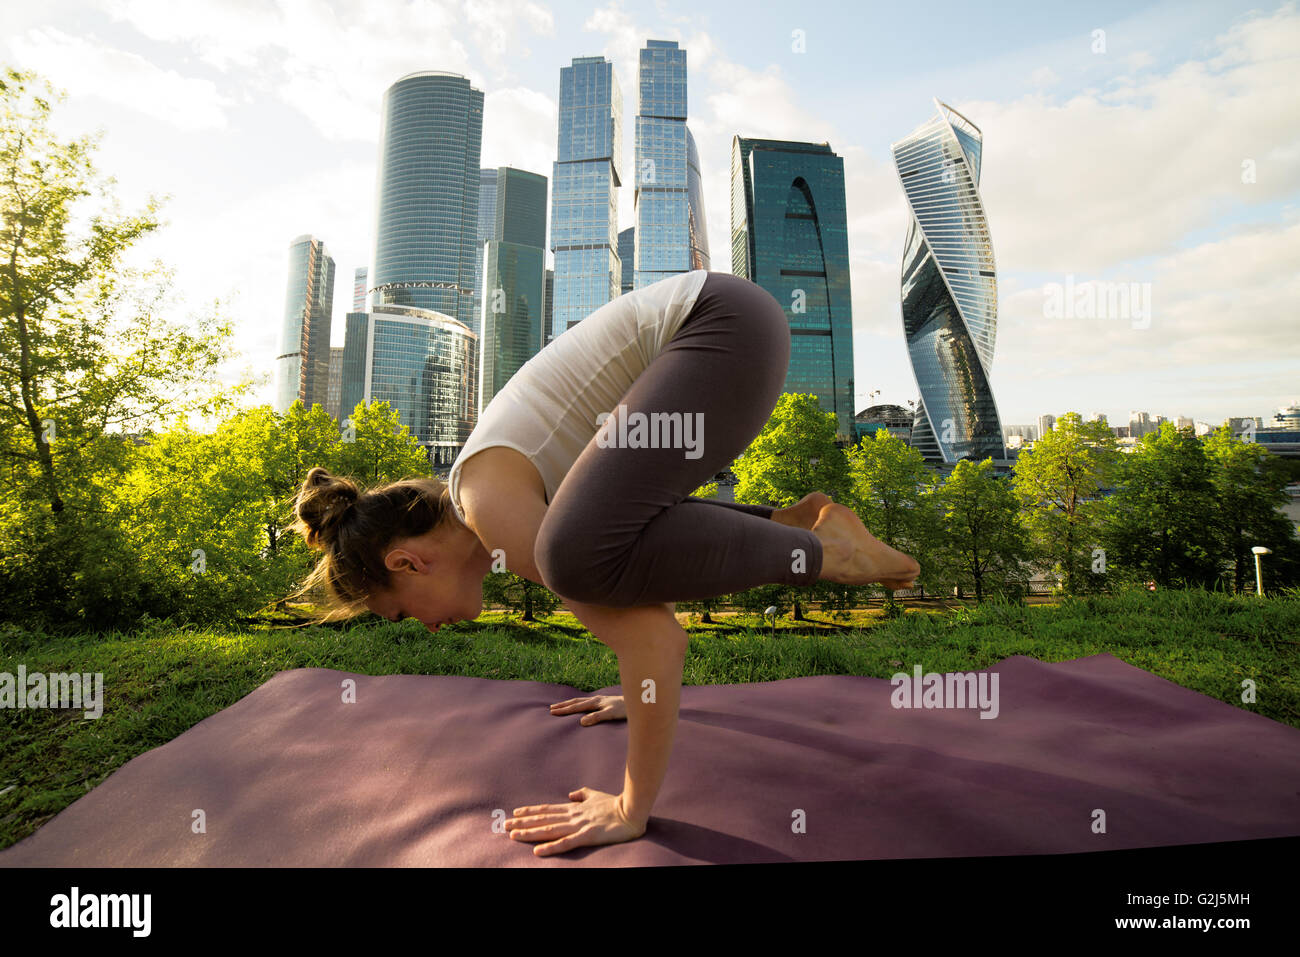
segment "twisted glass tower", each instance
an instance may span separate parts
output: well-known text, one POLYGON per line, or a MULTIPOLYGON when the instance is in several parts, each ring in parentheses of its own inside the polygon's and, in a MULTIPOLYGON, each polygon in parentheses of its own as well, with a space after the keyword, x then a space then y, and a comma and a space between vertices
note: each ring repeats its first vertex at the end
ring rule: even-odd
POLYGON ((920 396, 913 423, 912 443, 927 461, 949 463, 962 459, 1006 459, 999 416, 990 382, 996 327, 997 294, 994 256, 986 216, 978 190, 983 134, 966 117, 936 99, 937 115, 891 147, 896 169, 911 212, 902 263, 901 300, 905 336, 920 396))

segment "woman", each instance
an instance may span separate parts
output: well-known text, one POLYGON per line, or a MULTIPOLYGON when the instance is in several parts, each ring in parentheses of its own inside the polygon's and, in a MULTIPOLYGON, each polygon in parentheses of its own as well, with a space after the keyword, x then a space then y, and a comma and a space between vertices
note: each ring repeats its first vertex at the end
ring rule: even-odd
POLYGON ((505 825, 512 839, 534 842, 539 857, 583 846, 621 842, 642 836, 665 774, 676 728, 687 635, 675 618, 673 602, 721 595, 768 583, 810 585, 819 580, 907 588, 921 571, 916 561, 874 539, 853 512, 817 491, 787 509, 699 500, 690 494, 742 453, 768 420, 785 382, 790 353, 790 327, 780 304, 760 286, 729 274, 697 270, 660 281, 611 301, 555 339, 520 369, 491 401, 454 464, 446 486, 434 479, 407 480, 361 495, 353 483, 313 468, 299 495, 296 527, 309 543, 327 551, 304 590, 325 583, 344 614, 367 609, 396 621, 415 616, 431 630, 480 615, 482 579, 504 568, 551 589, 589 630, 617 653, 624 696, 574 699, 552 705, 553 715, 595 710, 583 723, 626 717, 629 723, 628 757, 622 792, 614 795, 584 786, 569 793, 570 803, 519 806, 505 825))

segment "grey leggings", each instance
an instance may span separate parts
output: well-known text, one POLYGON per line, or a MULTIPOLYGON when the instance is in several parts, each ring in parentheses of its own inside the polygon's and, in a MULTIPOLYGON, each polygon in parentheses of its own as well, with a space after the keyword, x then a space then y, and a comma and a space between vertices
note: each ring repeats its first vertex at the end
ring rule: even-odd
POLYGON ((565 599, 610 607, 625 607, 714 597, 769 583, 810 585, 820 579, 822 544, 812 532, 771 521, 772 507, 718 502, 690 495, 743 452, 769 418, 784 385, 790 354, 790 327, 781 305, 765 290, 744 278, 711 271, 681 328, 632 385, 603 429, 591 440, 565 476, 542 521, 535 544, 535 561, 547 586, 565 599), (685 448, 618 447, 619 428, 634 436, 638 412, 648 421, 650 412, 680 412, 703 425, 702 456, 688 459, 685 448))

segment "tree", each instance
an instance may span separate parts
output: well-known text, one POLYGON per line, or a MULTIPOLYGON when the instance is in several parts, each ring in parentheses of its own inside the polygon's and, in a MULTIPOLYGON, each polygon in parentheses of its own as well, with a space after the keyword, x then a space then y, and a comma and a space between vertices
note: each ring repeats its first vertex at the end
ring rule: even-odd
POLYGON ((341 441, 337 473, 347 475, 364 484, 373 484, 387 478, 426 477, 432 474, 427 450, 418 445, 409 428, 400 422, 400 412, 385 401, 358 404, 339 426, 341 441))
MULTIPOLYGON (((1203 440, 1211 468, 1210 480, 1214 488, 1217 501, 1213 517, 1222 555, 1231 563, 1234 592, 1240 592, 1254 587, 1255 563, 1251 548, 1257 545, 1268 547, 1280 556, 1288 552, 1288 543, 1295 544, 1293 524, 1277 509, 1289 500, 1285 490, 1287 471, 1282 466, 1282 460, 1261 444, 1235 438, 1229 425, 1225 423, 1203 440)), ((1271 571, 1282 558, 1268 560, 1271 571)))
POLYGON ((988 588, 987 580, 993 577, 1000 588, 1008 578, 1019 579, 1028 551, 1026 537, 1019 521, 1019 503, 1009 481, 994 475, 992 459, 986 459, 977 464, 968 459, 959 460, 947 479, 928 493, 944 522, 938 552, 940 562, 958 570, 961 580, 973 584, 977 601, 982 601, 988 588))
POLYGON ((18 482, 19 495, 39 496, 53 513, 60 513, 97 462, 86 454, 107 431, 138 431, 182 413, 226 408, 253 383, 246 382, 225 391, 200 388, 229 353, 224 347, 231 335, 230 324, 209 316, 196 335, 161 318, 169 279, 159 266, 144 274, 123 267, 123 255, 140 237, 158 228, 158 201, 151 197, 142 213, 119 216, 110 192, 113 181, 99 178, 90 159, 98 136, 60 142, 49 129, 51 102, 64 98, 43 82, 43 93, 35 91, 36 74, 6 69, 0 81, 0 210, 4 214, 0 229, 0 366, 3 370, 3 398, 0 405, 0 452, 18 482), (96 196, 107 208, 84 210, 82 200, 96 196), (79 232, 72 228, 80 216, 86 220, 79 232))
MULTIPOLYGON (((932 547, 939 539, 925 495, 938 479, 927 467, 920 453, 897 436, 883 429, 848 450, 850 486, 843 502, 853 508, 869 531, 882 542, 905 553, 926 556, 927 560, 918 559, 922 567, 922 581, 933 581, 937 567, 929 558, 932 547)), ((894 590, 886 589, 886 604, 893 605, 894 590)))
POLYGON ((849 483, 847 464, 843 452, 836 444, 837 418, 834 413, 822 412, 817 396, 786 393, 780 397, 772 414, 760 433, 733 466, 738 482, 734 495, 737 502, 787 507, 794 504, 810 492, 822 491, 837 499, 847 490, 849 483))
POLYGON ((1039 559, 1050 563, 1061 579, 1066 593, 1076 593, 1103 580, 1093 574, 1094 562, 1094 550, 1099 547, 1106 521, 1106 504, 1100 491, 1111 486, 1120 456, 1111 430, 1101 421, 1084 422, 1076 411, 1064 414, 1049 431, 1016 458, 1012 484, 1025 510, 1024 521, 1033 549, 1039 559))
POLYGON ((1175 584, 1212 586, 1219 578, 1221 561, 1215 539, 1216 494, 1205 446, 1187 429, 1180 430, 1166 420, 1157 431, 1144 435, 1134 451, 1122 457, 1117 490, 1110 500, 1111 519, 1103 536, 1110 570, 1127 580, 1153 580, 1163 587, 1175 584))

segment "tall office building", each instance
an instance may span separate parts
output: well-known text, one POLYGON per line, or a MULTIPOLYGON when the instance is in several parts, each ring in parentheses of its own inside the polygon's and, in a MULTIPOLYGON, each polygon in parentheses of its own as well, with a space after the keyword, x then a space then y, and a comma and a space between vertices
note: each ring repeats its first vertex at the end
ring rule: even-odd
POLYGON ((480 362, 478 408, 481 412, 516 371, 542 348, 541 336, 545 293, 545 249, 547 181, 543 175, 503 166, 497 170, 494 221, 484 252, 483 310, 480 319, 480 362))
POLYGON ((626 294, 634 289, 634 281, 635 227, 630 227, 619 232, 618 237, 618 250, 621 263, 621 277, 620 294, 626 294))
POLYGON ((693 137, 687 126, 687 52, 674 41, 649 40, 639 56, 639 101, 635 132, 635 251, 634 288, 640 288, 682 272, 709 268, 709 255, 698 154, 693 137))
POLYGON ((481 180, 479 165, 483 114, 483 91, 473 88, 465 77, 444 71, 423 71, 401 78, 388 89, 383 97, 374 253, 370 276, 372 305, 396 304, 433 310, 475 329, 475 263, 478 250, 478 209, 481 180))
POLYGON ((401 424, 409 428, 416 441, 427 448, 434 467, 450 467, 477 421, 478 344, 476 335, 464 324, 448 316, 419 307, 392 304, 372 306, 368 312, 348 313, 340 395, 344 421, 359 402, 386 402, 398 412, 401 424))
POLYGON ((550 247, 554 254, 554 291, 550 339, 558 335, 619 295, 621 271, 617 250, 617 190, 622 181, 622 95, 612 63, 598 56, 574 58, 570 66, 561 68, 557 157, 554 165, 550 247))
POLYGON ((352 305, 352 311, 365 311, 367 298, 367 289, 368 267, 363 267, 355 268, 352 305))
POLYGON ((308 410, 315 404, 327 405, 329 374, 330 328, 335 270, 335 264, 323 242, 310 235, 302 235, 292 241, 289 250, 289 271, 285 312, 276 364, 276 396, 274 408, 278 413, 286 412, 295 400, 301 400, 308 410))
POLYGON ((331 347, 329 361, 328 388, 326 407, 326 411, 337 420, 341 417, 339 413, 341 400, 342 380, 343 356, 344 351, 343 347, 331 347))
POLYGON ((823 410, 836 413, 839 440, 851 443, 856 435, 854 421, 852 312, 843 160, 826 144, 738 137, 733 137, 731 164, 731 206, 732 272, 765 288, 786 311, 791 333, 791 358, 784 391, 817 396, 823 410))
POLYGON ((484 244, 492 238, 496 215, 497 169, 480 169, 480 182, 477 242, 475 258, 475 317, 480 318, 482 313, 483 281, 482 277, 484 244))
POLYGON ((539 340, 544 348, 549 343, 552 326, 554 295, 554 269, 546 268, 545 275, 544 309, 541 333, 539 340))
POLYGON ((904 333, 920 394, 911 441, 927 461, 948 464, 964 458, 1006 460, 1002 430, 990 380, 996 332, 997 296, 995 263, 987 220, 978 189, 982 155, 982 132, 965 117, 936 99, 937 115, 891 147, 897 173, 911 213, 902 263, 901 296, 904 333))

